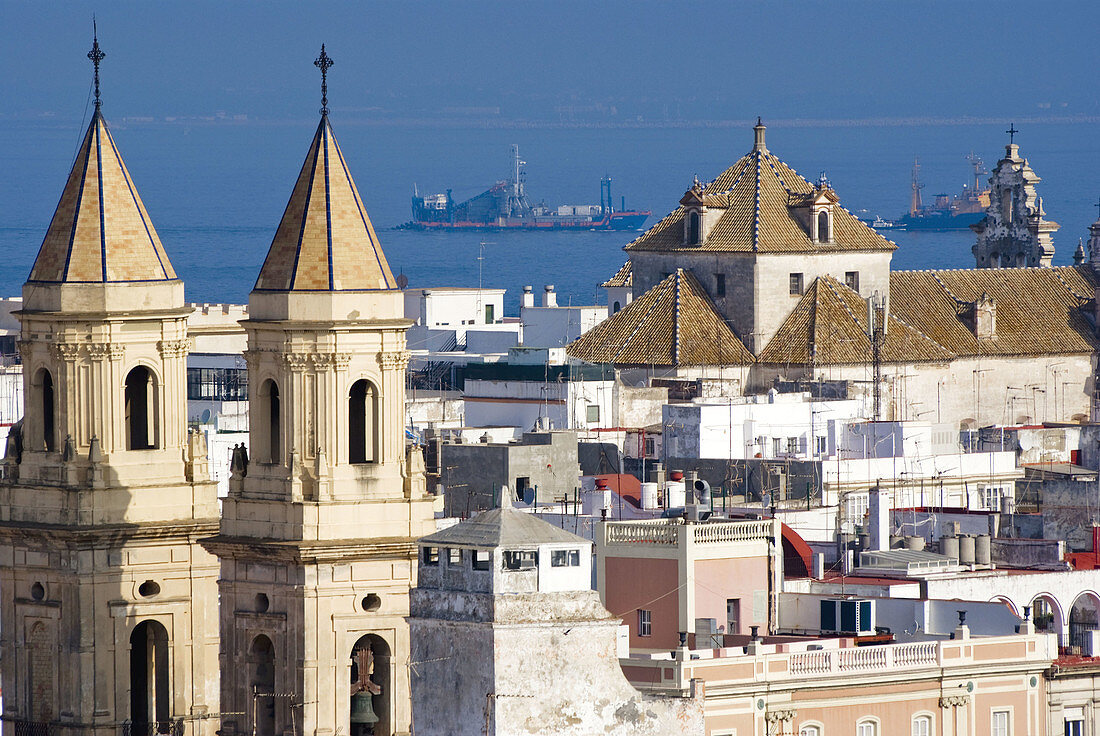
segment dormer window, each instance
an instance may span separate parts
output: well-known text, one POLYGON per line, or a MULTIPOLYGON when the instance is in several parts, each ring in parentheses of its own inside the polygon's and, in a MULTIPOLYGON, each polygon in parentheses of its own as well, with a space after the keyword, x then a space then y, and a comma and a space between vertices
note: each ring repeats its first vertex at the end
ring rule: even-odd
POLYGON ((691 245, 698 245, 701 241, 701 217, 699 211, 693 210, 688 213, 687 223, 686 244, 691 245))

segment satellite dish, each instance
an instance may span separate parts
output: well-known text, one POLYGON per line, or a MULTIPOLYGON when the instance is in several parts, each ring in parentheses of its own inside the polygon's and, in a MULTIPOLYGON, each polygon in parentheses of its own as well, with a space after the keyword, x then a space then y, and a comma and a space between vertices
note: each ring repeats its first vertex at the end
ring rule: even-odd
POLYGON ((406 289, 408 285, 408 277, 403 273, 399 273, 396 278, 396 283, 399 289, 406 289))

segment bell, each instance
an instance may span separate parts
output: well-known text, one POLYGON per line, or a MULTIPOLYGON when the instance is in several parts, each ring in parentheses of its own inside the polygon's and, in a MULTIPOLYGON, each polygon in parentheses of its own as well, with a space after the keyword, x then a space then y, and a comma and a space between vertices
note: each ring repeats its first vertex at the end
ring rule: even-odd
POLYGON ((351 696, 350 724, 373 725, 380 720, 373 710, 372 703, 372 696, 370 693, 361 691, 351 696))

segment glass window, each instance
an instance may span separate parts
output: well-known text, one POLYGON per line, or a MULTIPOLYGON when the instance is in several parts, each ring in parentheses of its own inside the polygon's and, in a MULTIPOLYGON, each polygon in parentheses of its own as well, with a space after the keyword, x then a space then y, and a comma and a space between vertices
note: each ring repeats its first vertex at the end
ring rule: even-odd
POLYGON ((1010 736, 1010 715, 1009 711, 996 711, 992 713, 991 724, 991 736, 1010 736))
POLYGON ((638 609, 638 635, 644 637, 651 636, 651 611, 646 609, 638 609))
POLYGON ((505 551, 503 557, 503 563, 506 570, 521 570, 534 569, 537 565, 538 560, 537 551, 505 551))
POLYGON ((796 454, 799 450, 799 446, 800 442, 798 437, 787 437, 787 453, 792 454, 796 454))
POLYGON ((424 565, 429 566, 437 566, 439 563, 439 548, 435 547, 424 547, 422 550, 422 560, 424 565))
POLYGON ((698 212, 694 211, 689 214, 687 242, 690 245, 695 245, 700 243, 700 217, 698 212))
POLYGON ((597 405, 588 405, 586 412, 586 421, 589 423, 598 423, 600 420, 600 407, 597 405))
POLYGON ((1080 719, 1076 719, 1070 720, 1068 719, 1064 721, 1064 736, 1084 736, 1084 722, 1080 719))
POLYGON ((861 721, 857 726, 857 736, 878 736, 877 722, 873 721, 861 721))
POLYGON ((473 569, 478 570, 490 570, 491 552, 484 550, 473 550, 473 569))
POLYGON ((247 370, 234 368, 187 368, 187 399, 192 400, 233 401, 242 401, 248 399, 247 382, 247 370))
POLYGON ((827 451, 827 438, 823 436, 815 437, 815 450, 818 455, 824 455, 827 451))
POLYGON ((918 716, 913 719, 911 733, 912 736, 931 736, 931 717, 925 715, 918 716))
POLYGON ((577 567, 580 565, 579 556, 579 550, 553 550, 551 553, 551 567, 577 567))
POLYGON ((821 736, 821 730, 819 726, 813 725, 806 725, 802 726, 799 732, 799 736, 821 736))
POLYGON ((789 276, 789 291, 790 295, 801 295, 804 293, 803 284, 803 273, 791 273, 789 276))
POLYGON ((845 284, 854 291, 859 292, 859 271, 849 271, 845 273, 845 284))
POLYGON ((1000 486, 991 486, 979 485, 978 491, 982 508, 987 510, 1000 511, 1002 503, 1003 492, 1000 486))
POLYGON ((462 550, 458 548, 448 548, 448 564, 451 566, 458 566, 462 564, 462 550))

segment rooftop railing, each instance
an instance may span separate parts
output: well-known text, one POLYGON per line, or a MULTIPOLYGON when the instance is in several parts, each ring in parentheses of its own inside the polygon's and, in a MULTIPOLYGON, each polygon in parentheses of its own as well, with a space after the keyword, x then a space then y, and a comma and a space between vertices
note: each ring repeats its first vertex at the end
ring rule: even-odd
POLYGON ((606 525, 604 540, 606 545, 677 545, 681 533, 690 534, 693 542, 699 544, 763 541, 773 537, 773 522, 769 520, 755 520, 682 524, 675 520, 662 520, 627 522, 614 522, 606 525))

